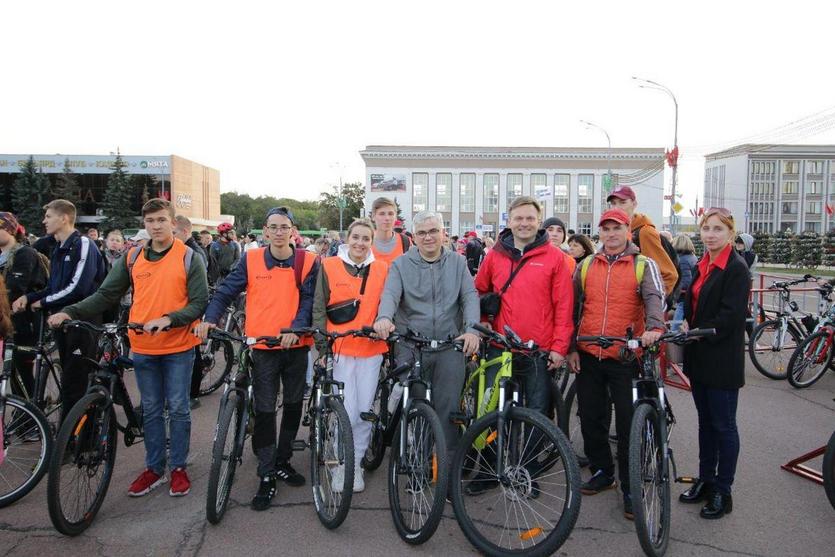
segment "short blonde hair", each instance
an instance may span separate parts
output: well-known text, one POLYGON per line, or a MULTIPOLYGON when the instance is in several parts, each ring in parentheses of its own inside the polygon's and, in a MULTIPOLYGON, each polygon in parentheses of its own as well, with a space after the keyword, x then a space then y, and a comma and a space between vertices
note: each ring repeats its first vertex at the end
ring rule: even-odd
POLYGON ((521 196, 514 199, 511 203, 508 209, 508 216, 513 212, 513 210, 522 206, 529 205, 533 206, 537 210, 537 214, 541 216, 542 212, 542 208, 540 203, 534 198, 529 196, 521 196))
POLYGON ((695 253, 695 248, 691 239, 685 234, 679 234, 673 239, 672 246, 677 252, 693 254, 695 253))
POLYGON ((56 199, 43 206, 44 211, 51 210, 59 214, 67 216, 71 224, 75 224, 77 214, 77 210, 74 204, 68 200, 60 199, 56 199))
POLYGON ((354 228, 359 226, 366 227, 370 229, 372 233, 372 238, 374 233, 374 228, 373 224, 370 219, 366 218, 357 218, 350 224, 347 230, 347 235, 349 236, 354 228))

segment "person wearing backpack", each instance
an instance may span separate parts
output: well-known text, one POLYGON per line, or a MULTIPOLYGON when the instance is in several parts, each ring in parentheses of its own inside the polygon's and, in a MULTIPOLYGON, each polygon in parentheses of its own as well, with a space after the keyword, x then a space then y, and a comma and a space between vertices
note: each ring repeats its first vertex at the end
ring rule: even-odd
POLYGON ((372 245, 372 251, 375 259, 383 261, 390 265, 394 260, 408 251, 411 245, 409 238, 404 234, 395 232, 394 227, 397 210, 396 204, 391 199, 384 197, 378 197, 372 204, 372 217, 375 227, 374 241, 372 245))
MULTIPOLYGON (((205 268, 198 260, 194 260, 194 252, 174 236, 174 208, 168 200, 153 198, 142 206, 143 223, 150 238, 146 245, 131 248, 125 256, 115 261, 113 268, 97 292, 83 301, 69 306, 48 319, 51 326, 58 327, 67 319, 89 319, 117 303, 131 287, 133 300, 128 321, 142 324, 144 328, 142 335, 132 330, 128 331, 137 384, 141 395, 145 452, 145 468, 129 487, 128 496, 141 497, 169 480, 165 477, 166 464, 170 472, 169 496, 176 497, 188 495, 191 485, 186 469, 191 433, 191 416, 189 406, 189 391, 194 353, 193 347, 199 343, 192 333, 209 299, 205 268), (166 421, 169 429, 170 451, 166 446, 166 421), (167 421, 163 412, 167 407, 167 421)), ((85 354, 92 357, 94 352, 85 354)))
POLYGON ((634 190, 628 186, 617 186, 607 198, 610 207, 622 209, 630 217, 631 241, 640 251, 640 253, 653 260, 659 268, 663 282, 666 307, 670 309, 674 307, 678 297, 681 272, 678 266, 678 256, 670 241, 660 235, 652 221, 645 215, 636 211, 638 204, 634 190))
POLYGON ((227 308, 242 292, 246 292, 246 312, 245 333, 247 337, 281 336, 281 346, 272 348, 255 344, 252 356, 252 384, 254 395, 255 416, 252 444, 258 460, 257 473, 261 479, 258 490, 251 503, 252 509, 258 511, 267 510, 276 492, 276 478, 296 487, 304 485, 306 479, 291 466, 290 461, 293 454, 292 443, 297 435, 301 420, 308 352, 313 342, 312 338, 280 333, 283 328, 311 327, 316 280, 321 262, 315 254, 294 247, 291 240, 295 227, 293 214, 286 206, 268 210, 264 231, 269 246, 247 251, 241 261, 218 287, 196 332, 197 336, 205 340, 227 308), (276 444, 276 404, 279 379, 282 384, 284 401, 280 431, 276 444))
MULTIPOLYGON (((106 273, 104 261, 100 251, 92 240, 75 230, 76 208, 70 201, 57 199, 44 206, 45 216, 43 221, 47 235, 54 236, 57 246, 51 255, 49 280, 43 289, 19 296, 12 305, 12 309, 16 314, 30 308, 35 309, 42 308, 53 313, 62 311, 64 307, 82 300, 94 293, 102 282, 106 273)), ((96 354, 97 339, 91 332, 77 328, 66 331, 56 330, 55 335, 61 366, 62 420, 73 406, 85 393, 88 375, 93 368, 85 358, 96 354)), ((101 323, 101 312, 91 315, 89 321, 101 323)))
MULTIPOLYGON (((602 247, 597 253, 584 259, 574 273, 575 318, 578 336, 623 336, 629 327, 646 345, 655 342, 665 330, 663 311, 663 285, 658 268, 653 260, 641 254, 630 240, 630 217, 621 209, 610 209, 603 213, 599 222, 599 231, 602 247)), ((638 375, 637 361, 623 362, 620 357, 621 345, 604 348, 588 343, 578 343, 567 358, 570 370, 576 374, 578 406, 582 435, 592 477, 581 485, 582 495, 593 495, 615 487, 614 466, 609 440, 610 416, 609 399, 614 403, 617 435, 617 461, 626 518, 633 519, 632 502, 630 496, 628 451, 632 413, 632 379, 638 375)))
MULTIPOLYGON (((49 262, 47 258, 25 243, 25 231, 12 213, 0 212, 0 277, 5 280, 8 296, 4 303, 10 304, 21 296, 40 290, 47 285, 49 274, 49 262)), ((33 346, 37 343, 39 322, 31 311, 16 313, 11 318, 14 329, 14 337, 15 345, 24 346, 33 346)), ((17 351, 14 355, 14 366, 18 371, 26 389, 30 394, 34 389, 34 380, 33 373, 34 355, 17 351)))

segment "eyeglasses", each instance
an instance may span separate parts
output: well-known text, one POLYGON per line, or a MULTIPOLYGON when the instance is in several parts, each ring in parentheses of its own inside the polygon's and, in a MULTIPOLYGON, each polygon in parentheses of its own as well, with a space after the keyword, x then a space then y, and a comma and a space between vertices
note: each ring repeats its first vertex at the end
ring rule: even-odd
POLYGON ((441 230, 437 228, 435 228, 428 230, 424 230, 418 231, 414 233, 415 236, 422 239, 430 235, 435 236, 439 235, 441 232, 441 230))
POLYGON ((719 207, 710 207, 704 214, 705 218, 706 217, 713 214, 718 214, 723 216, 733 221, 733 216, 729 210, 725 208, 719 207))
POLYGON ((270 225, 265 228, 274 234, 278 233, 285 234, 292 230, 291 226, 284 225, 278 226, 280 225, 270 225))

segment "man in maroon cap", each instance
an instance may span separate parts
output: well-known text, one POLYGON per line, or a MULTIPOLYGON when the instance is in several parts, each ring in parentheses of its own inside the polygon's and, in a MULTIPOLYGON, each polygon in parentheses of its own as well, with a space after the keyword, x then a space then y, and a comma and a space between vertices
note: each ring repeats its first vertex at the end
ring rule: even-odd
POLYGON ((663 280, 665 296, 670 296, 679 281, 679 275, 675 265, 662 244, 659 232, 647 215, 636 212, 638 204, 634 190, 628 186, 617 186, 606 199, 610 207, 622 209, 630 217, 631 240, 638 248, 642 254, 650 258, 657 264, 663 280))
MULTIPOLYGON (((658 267, 653 260, 641 254, 637 247, 630 241, 630 216, 620 209, 610 209, 603 213, 599 222, 600 250, 579 264, 574 274, 575 310, 574 314, 579 336, 623 336, 628 328, 646 344, 655 342, 665 330, 663 314, 663 285, 658 267)), ((632 520, 628 465, 630 424, 632 417, 632 380, 638 373, 638 362, 622 362, 619 353, 621 345, 604 348, 588 343, 577 343, 567 357, 570 369, 577 374, 578 408, 585 450, 593 476, 580 487, 583 495, 593 495, 615 487, 614 466, 608 438, 610 422, 609 396, 614 404, 616 417, 618 469, 624 501, 624 515, 632 520)))

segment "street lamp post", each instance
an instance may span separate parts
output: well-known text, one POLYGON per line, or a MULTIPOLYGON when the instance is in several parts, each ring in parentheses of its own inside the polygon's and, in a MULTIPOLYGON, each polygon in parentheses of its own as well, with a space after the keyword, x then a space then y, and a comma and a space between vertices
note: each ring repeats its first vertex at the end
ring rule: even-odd
POLYGON ((678 105, 676 97, 670 89, 663 85, 654 81, 636 77, 633 76, 633 80, 640 82, 638 87, 663 91, 668 94, 674 103, 675 111, 674 140, 673 151, 675 154, 674 164, 672 164, 672 180, 670 206, 670 228, 673 235, 675 234, 675 226, 676 216, 674 208, 676 201, 677 171, 677 157, 678 153, 677 142, 678 110, 678 105))
POLYGON ((344 167, 339 161, 330 165, 331 168, 337 168, 339 175, 339 184, 337 190, 337 204, 339 211, 339 228, 340 234, 343 230, 343 213, 346 203, 343 194, 342 171, 344 167))
MULTIPOLYGON (((580 120, 581 123, 585 125, 587 129, 590 128, 595 128, 603 132, 607 139, 608 148, 607 149, 607 166, 608 186, 611 187, 612 183, 611 160, 611 142, 610 137, 607 131, 602 127, 591 122, 583 120, 580 120)), ((607 194, 610 192, 606 192, 607 194)))

